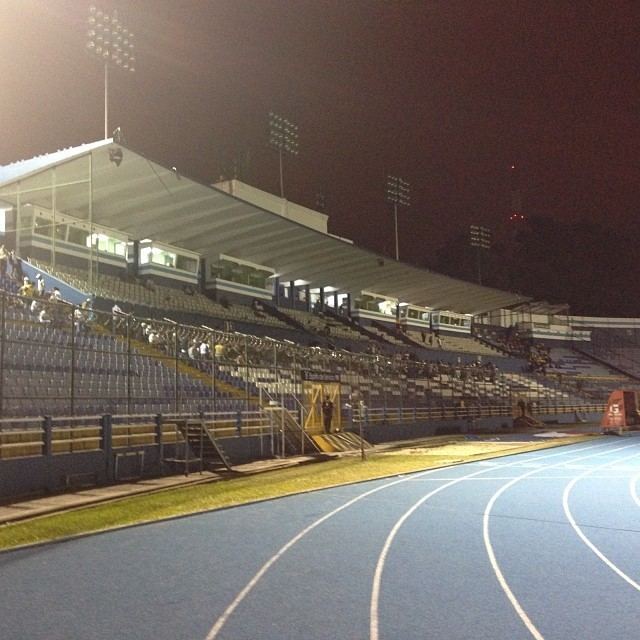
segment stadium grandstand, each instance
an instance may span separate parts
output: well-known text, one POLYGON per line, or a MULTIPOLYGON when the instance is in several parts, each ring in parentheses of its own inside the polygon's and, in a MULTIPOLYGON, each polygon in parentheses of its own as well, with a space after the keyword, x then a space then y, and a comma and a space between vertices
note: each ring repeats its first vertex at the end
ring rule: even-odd
POLYGON ((105 483, 128 477, 230 467, 238 461, 361 447, 363 443, 405 439, 433 434, 512 428, 514 421, 528 427, 599 419, 612 389, 637 389, 640 370, 640 319, 571 317, 568 309, 442 275, 378 255, 329 232, 327 216, 233 180, 206 186, 109 138, 0 167, 0 325, 0 467, 4 480, 0 497, 61 489, 76 482, 105 483), (332 404, 328 424, 323 402, 332 404))

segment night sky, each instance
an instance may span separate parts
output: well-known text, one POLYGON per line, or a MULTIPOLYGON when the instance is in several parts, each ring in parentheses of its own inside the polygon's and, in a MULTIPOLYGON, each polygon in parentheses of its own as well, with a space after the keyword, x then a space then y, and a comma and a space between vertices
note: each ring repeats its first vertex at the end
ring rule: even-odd
MULTIPOLYGON (((110 130, 120 124, 128 145, 166 166, 176 166, 184 174, 208 183, 232 172, 234 163, 245 182, 278 193, 277 155, 267 147, 267 113, 272 109, 298 124, 300 155, 285 161, 285 192, 289 199, 314 208, 318 192, 324 193, 331 232, 353 238, 358 244, 389 255, 393 253, 393 215, 383 196, 385 175, 392 172, 411 182, 413 206, 400 217, 400 254, 405 261, 428 266, 438 247, 474 222, 489 226, 499 235, 511 210, 509 165, 518 165, 523 213, 575 220, 601 220, 625 226, 636 236, 640 189, 639 2, 570 0, 492 1, 252 0, 112 0, 94 3, 101 9, 118 9, 121 21, 136 33, 136 74, 112 73, 110 130)), ((85 51, 87 0, 0 0, 0 164, 103 137, 103 66, 85 51)))

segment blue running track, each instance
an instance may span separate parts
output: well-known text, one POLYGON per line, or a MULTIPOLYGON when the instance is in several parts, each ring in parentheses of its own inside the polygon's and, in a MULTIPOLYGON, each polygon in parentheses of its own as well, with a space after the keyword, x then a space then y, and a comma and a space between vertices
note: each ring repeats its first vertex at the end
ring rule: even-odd
POLYGON ((325 490, 58 543, 0 554, 0 638, 4 640, 326 640, 528 640, 632 640, 640 637, 640 437, 602 439, 553 449, 325 490))

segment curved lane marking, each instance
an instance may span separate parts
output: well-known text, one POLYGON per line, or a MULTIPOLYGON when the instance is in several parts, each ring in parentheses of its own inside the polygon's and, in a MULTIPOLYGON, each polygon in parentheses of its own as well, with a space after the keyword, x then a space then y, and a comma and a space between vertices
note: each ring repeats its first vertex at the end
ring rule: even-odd
MULTIPOLYGON (((351 506, 360 500, 386 488, 408 481, 412 478, 419 477, 444 470, 442 467, 421 472, 414 473, 363 493, 350 500, 339 507, 326 514, 302 530, 278 550, 258 571, 238 594, 216 621, 206 636, 205 640, 213 640, 217 637, 229 618, 241 603, 275 562, 281 558, 288 550, 308 533, 327 520, 343 510, 351 506)), ((602 445, 583 447, 579 449, 566 450, 554 455, 563 455, 589 448, 598 448, 602 445)), ((532 456, 533 461, 550 456, 532 456)), ((513 466, 516 462, 503 466, 513 466)), ((487 472, 494 469, 488 467, 487 472)), ((526 453, 518 455, 531 455, 526 453)))
POLYGON ((637 487, 640 480, 640 472, 630 479, 630 491, 632 498, 640 508, 640 498, 637 487))
MULTIPOLYGON (((607 566, 632 587, 640 592, 640 584, 634 580, 624 572, 603 553, 584 533, 573 517, 569 505, 569 496, 573 488, 579 480, 584 478, 592 472, 588 471, 573 479, 565 488, 563 495, 563 508, 567 519, 578 536, 589 549, 607 566)), ((622 460, 627 460, 631 458, 636 457, 640 454, 637 453, 622 460)), ((601 466, 600 468, 615 464, 615 461, 601 466)))
MULTIPOLYGON (((494 467, 489 467, 450 481, 425 495, 412 506, 396 523, 389 534, 380 553, 373 579, 370 610, 370 640, 379 640, 379 603, 382 574, 389 550, 399 530, 406 520, 426 501, 444 489, 484 473, 495 471, 494 467)), ((588 449, 599 448, 605 445, 582 447, 568 451, 563 451, 545 456, 543 459, 564 455, 588 449)), ((510 463, 500 465, 501 468, 520 465, 521 459, 510 463)), ((546 469, 548 466, 543 465, 528 473, 533 473, 546 469)))
MULTIPOLYGON (((295 544, 308 533, 327 520, 343 510, 351 506, 362 499, 389 487, 407 481, 407 476, 396 480, 358 495, 315 521, 302 530, 278 550, 258 571, 242 590, 238 594, 217 620, 207 635, 205 640, 214 640, 233 612, 275 562, 279 559, 295 544)), ((442 470, 442 467, 418 473, 422 476, 442 470)), ((411 474, 414 478, 416 474, 411 474)))
MULTIPOLYGON (((514 479, 502 487, 492 496, 485 509, 483 516, 483 537, 489 560, 498 581, 505 594, 523 623, 532 636, 537 640, 544 640, 544 638, 528 616, 509 586, 499 566, 491 543, 489 531, 489 520, 492 509, 498 498, 509 488, 521 480, 538 472, 540 470, 533 470, 522 475, 514 479)), ((626 445, 594 454, 577 458, 577 461, 586 459, 628 448, 635 445, 626 445)), ((545 469, 561 467, 563 463, 557 463, 559 464, 549 465, 545 469)))

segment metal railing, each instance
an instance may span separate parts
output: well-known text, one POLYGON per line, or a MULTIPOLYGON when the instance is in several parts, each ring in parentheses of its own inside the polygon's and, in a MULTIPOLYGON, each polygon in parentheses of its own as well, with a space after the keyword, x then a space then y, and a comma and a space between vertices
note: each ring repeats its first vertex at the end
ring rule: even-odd
MULTIPOLYGON (((517 413, 517 408, 511 405, 504 404, 499 406, 487 406, 477 405, 469 407, 446 407, 380 408, 363 406, 354 408, 352 418, 353 424, 397 424, 423 421, 452 420, 470 421, 483 418, 506 417, 514 417, 517 413)), ((606 404, 550 404, 535 407, 534 417, 539 416, 573 413, 581 414, 594 413, 602 413, 606 408, 606 404)))
POLYGON ((272 423, 263 411, 238 411, 213 414, 181 414, 77 416, 59 416, 53 417, 0 419, 0 459, 30 457, 46 455, 57 455, 90 451, 128 449, 135 447, 174 445, 184 445, 185 440, 179 422, 200 419, 216 438, 241 437, 258 437, 262 439, 273 439, 272 423))
POLYGON ((384 421, 434 419, 465 417, 472 411, 485 416, 506 416, 504 406, 513 404, 520 395, 543 409, 572 411, 577 398, 566 398, 566 407, 553 398, 553 389, 531 379, 524 385, 511 380, 507 389, 507 376, 493 370, 441 363, 411 361, 405 358, 299 346, 291 342, 175 323, 169 319, 140 318, 114 308, 111 313, 44 299, 1 293, 0 298, 0 417, 24 419, 39 416, 125 415, 131 417, 174 414, 210 414, 232 434, 234 417, 239 412, 259 412, 266 396, 299 414, 303 425, 308 399, 304 394, 303 371, 328 372, 337 377, 341 385, 341 404, 357 407, 362 402, 384 421), (461 413, 460 400, 475 406, 461 413))

